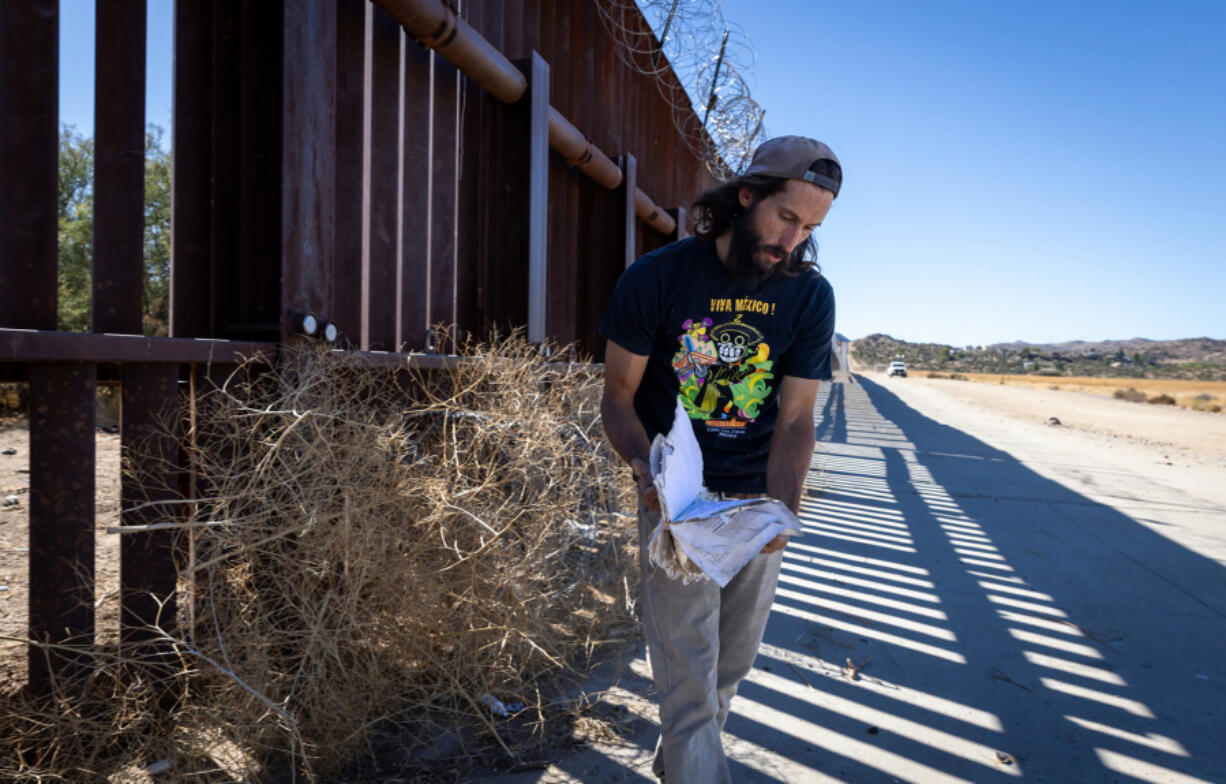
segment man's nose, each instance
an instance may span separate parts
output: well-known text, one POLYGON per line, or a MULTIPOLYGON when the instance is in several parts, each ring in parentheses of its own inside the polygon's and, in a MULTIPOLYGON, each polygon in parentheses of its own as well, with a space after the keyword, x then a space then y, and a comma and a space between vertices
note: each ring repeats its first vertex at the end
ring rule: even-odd
POLYGON ((780 240, 780 244, 787 252, 791 252, 799 243, 803 235, 802 231, 798 228, 794 227, 789 227, 784 230, 780 240))

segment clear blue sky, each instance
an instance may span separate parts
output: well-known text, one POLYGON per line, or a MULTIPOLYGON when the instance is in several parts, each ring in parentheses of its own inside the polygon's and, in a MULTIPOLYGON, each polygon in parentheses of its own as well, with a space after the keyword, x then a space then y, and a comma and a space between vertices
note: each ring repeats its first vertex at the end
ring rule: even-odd
MULTIPOLYGON (((77 133, 92 137, 94 120, 95 0, 60 0, 60 122, 75 126, 77 133)), ((148 4, 146 74, 146 122, 158 125, 165 131, 167 145, 171 134, 173 29, 173 0, 151 0, 148 4)))
POLYGON ((1226 337, 1226 3, 1219 0, 1060 2, 861 0, 839 3, 804 0, 723 0, 724 17, 744 28, 758 53, 753 88, 771 135, 802 133, 830 143, 845 165, 845 187, 819 232, 821 262, 838 295, 838 329, 853 339, 881 331, 902 339, 968 345, 1020 339, 1035 342, 1129 338, 1226 337))
MULTIPOLYGON (((819 233, 822 266, 838 292, 838 330, 853 338, 880 331, 908 340, 968 345, 1020 339, 1035 342, 1129 338, 1226 337, 1226 3, 1220 0, 1035 2, 867 0, 839 4, 812 0, 724 0, 723 15, 744 28, 758 52, 753 88, 772 134, 801 133, 828 141, 845 164, 846 186, 819 233)), ((61 0, 61 120, 92 134, 93 1, 61 0)), ((147 120, 170 130, 171 1, 150 2, 147 120)))

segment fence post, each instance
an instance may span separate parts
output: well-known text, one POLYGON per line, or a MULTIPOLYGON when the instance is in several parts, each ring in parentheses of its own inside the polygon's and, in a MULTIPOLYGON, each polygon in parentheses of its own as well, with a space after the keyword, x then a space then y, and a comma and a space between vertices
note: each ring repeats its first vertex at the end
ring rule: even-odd
POLYGON ((211 173, 213 166, 212 128, 213 124, 212 98, 213 14, 211 0, 176 0, 174 19, 174 108, 173 114, 170 301, 169 306, 169 334, 173 337, 213 337, 212 312, 212 196, 211 173))
MULTIPOLYGON (((30 366, 30 399, 29 636, 33 641, 86 648, 94 642, 95 442, 96 368, 90 363, 35 363, 30 366)), ((29 684, 32 691, 43 693, 56 677, 72 677, 81 665, 73 654, 62 649, 45 650, 32 646, 29 652, 29 684)))
POLYGON ((334 237, 335 215, 337 8, 336 0, 285 0, 282 15, 283 41, 281 187, 281 340, 289 343, 293 338, 292 311, 314 311, 333 302, 331 283, 336 270, 334 237))
POLYGON ((56 329, 56 283, 58 133, 58 0, 10 0, 0 3, 0 119, 0 253, 0 326, 27 329, 56 329))
POLYGON ((116 0, 97 5, 96 43, 95 160, 93 246, 93 296, 92 323, 94 332, 141 334, 143 325, 144 275, 143 255, 144 229, 145 64, 146 8, 145 0, 116 0))
MULTIPOLYGON (((124 468, 121 495, 121 521, 124 526, 164 522, 177 517, 178 508, 171 504, 135 509, 147 501, 167 501, 175 499, 178 480, 179 447, 175 434, 175 419, 178 413, 178 366, 174 364, 130 364, 123 367, 121 418, 124 468)), ((121 609, 121 640, 125 643, 140 643, 150 638, 150 625, 157 624, 167 632, 173 631, 176 619, 175 590, 177 586, 173 531, 123 533, 120 555, 121 609)))

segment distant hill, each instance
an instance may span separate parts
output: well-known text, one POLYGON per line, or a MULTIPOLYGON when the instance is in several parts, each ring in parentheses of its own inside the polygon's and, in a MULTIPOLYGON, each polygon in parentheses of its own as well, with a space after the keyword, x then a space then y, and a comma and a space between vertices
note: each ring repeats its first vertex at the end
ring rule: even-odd
POLYGON ((1057 376, 1094 376, 1132 378, 1181 378, 1207 380, 1226 380, 1226 341, 1204 338, 1158 341, 1140 338, 1094 342, 1078 341, 1044 344, 1035 344, 1019 341, 982 346, 957 347, 932 343, 912 343, 882 334, 874 334, 852 342, 852 359, 861 366, 874 367, 902 358, 913 371, 1005 373, 1028 373, 1057 376))

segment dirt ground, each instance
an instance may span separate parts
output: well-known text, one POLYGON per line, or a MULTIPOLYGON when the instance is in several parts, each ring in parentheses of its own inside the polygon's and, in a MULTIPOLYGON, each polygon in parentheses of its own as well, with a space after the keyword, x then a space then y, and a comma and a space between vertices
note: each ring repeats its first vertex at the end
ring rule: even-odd
MULTIPOLYGON (((28 600, 28 510, 29 470, 28 429, 25 420, 0 420, 0 499, 16 499, 15 503, 0 507, 0 680, 6 675, 23 680, 25 671, 24 647, 3 637, 25 638, 28 600)), ((101 640, 108 641, 118 638, 119 537, 105 533, 106 527, 118 525, 120 505, 120 436, 100 429, 96 432, 96 541, 95 560, 97 580, 95 589, 96 625, 101 640)))
POLYGON ((1059 426, 1095 436, 1099 441, 1123 441, 1133 445, 1163 451, 1169 458, 1209 465, 1226 466, 1226 414, 1191 410, 1178 407, 1129 402, 1090 392, 1071 390, 1060 385, 1060 379, 1050 379, 1050 386, 1061 386, 1058 390, 1045 387, 924 378, 918 375, 904 379, 888 378, 880 373, 880 383, 892 385, 930 386, 978 408, 992 411, 1003 417, 1045 424, 1053 417, 1059 420, 1059 426))
MULTIPOLYGON (((969 373, 962 375, 974 382, 1060 391, 1074 391, 1112 398, 1119 392, 1134 390, 1147 398, 1165 395, 1173 399, 1174 405, 1210 412, 1215 405, 1220 411, 1226 401, 1226 382, 1173 379, 1145 379, 1086 377, 1049 377, 1029 375, 1008 375, 969 373)), ((918 370, 914 375, 920 378, 928 378, 928 373, 918 370)))

